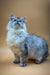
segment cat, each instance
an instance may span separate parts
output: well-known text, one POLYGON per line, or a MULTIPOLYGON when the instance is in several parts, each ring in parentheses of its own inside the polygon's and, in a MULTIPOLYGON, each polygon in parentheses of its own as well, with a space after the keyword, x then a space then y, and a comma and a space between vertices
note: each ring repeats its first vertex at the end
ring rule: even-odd
POLYGON ((46 59, 47 56, 48 58, 48 46, 45 40, 44 39, 33 34, 29 34, 27 31, 25 23, 26 19, 26 17, 25 16, 21 18, 17 17, 16 17, 12 14, 11 13, 9 24, 8 22, 7 28, 8 32, 7 35, 7 39, 6 40, 8 45, 14 54, 15 58, 14 63, 19 63, 20 61, 20 66, 23 67, 27 65, 26 61, 28 60, 26 59, 35 59, 35 63, 38 64, 42 63, 44 59, 46 59))

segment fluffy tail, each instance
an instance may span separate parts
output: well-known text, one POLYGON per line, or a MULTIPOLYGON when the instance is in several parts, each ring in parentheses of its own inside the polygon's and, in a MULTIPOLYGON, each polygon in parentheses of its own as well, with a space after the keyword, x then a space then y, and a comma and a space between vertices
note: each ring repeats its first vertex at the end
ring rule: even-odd
POLYGON ((45 58, 48 57, 49 54, 48 51, 45 53, 45 58))
POLYGON ((44 55, 44 58, 48 57, 49 54, 48 49, 49 51, 48 46, 46 43, 46 51, 44 55))

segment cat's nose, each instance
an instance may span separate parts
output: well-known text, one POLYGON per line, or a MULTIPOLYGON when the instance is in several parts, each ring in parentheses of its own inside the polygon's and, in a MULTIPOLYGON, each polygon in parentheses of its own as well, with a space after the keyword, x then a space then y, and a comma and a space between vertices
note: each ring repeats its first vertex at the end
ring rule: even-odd
POLYGON ((18 20, 17 23, 18 25, 18 20))
POLYGON ((18 21, 17 22, 18 24, 18 21))

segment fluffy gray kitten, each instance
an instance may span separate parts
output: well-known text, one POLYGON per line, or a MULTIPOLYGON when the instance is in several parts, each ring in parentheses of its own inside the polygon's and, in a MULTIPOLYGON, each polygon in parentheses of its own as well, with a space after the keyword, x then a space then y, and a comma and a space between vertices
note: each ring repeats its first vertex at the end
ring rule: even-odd
POLYGON ((21 18, 17 17, 17 18, 12 14, 11 14, 9 23, 8 24, 7 29, 8 31, 7 35, 7 39, 6 40, 8 45, 12 51, 14 53, 15 57, 14 63, 19 63, 20 61, 20 66, 24 67, 25 65, 26 67, 26 60, 29 59, 35 59, 35 63, 38 64, 40 64, 48 55, 48 46, 45 40, 33 34, 31 34, 27 33, 25 22, 26 21, 26 17, 25 16, 21 18))

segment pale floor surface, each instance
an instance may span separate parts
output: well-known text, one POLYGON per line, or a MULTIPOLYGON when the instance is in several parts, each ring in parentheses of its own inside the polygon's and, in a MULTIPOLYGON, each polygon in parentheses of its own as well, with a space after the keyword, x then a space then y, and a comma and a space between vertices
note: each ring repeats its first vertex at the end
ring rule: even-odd
POLYGON ((14 64, 13 62, 14 58, 13 54, 1 54, 0 57, 0 75, 50 75, 50 56, 48 57, 46 61, 41 64, 39 64, 39 65, 34 63, 34 61, 31 61, 27 62, 27 66, 25 67, 20 67, 19 64, 14 64))

